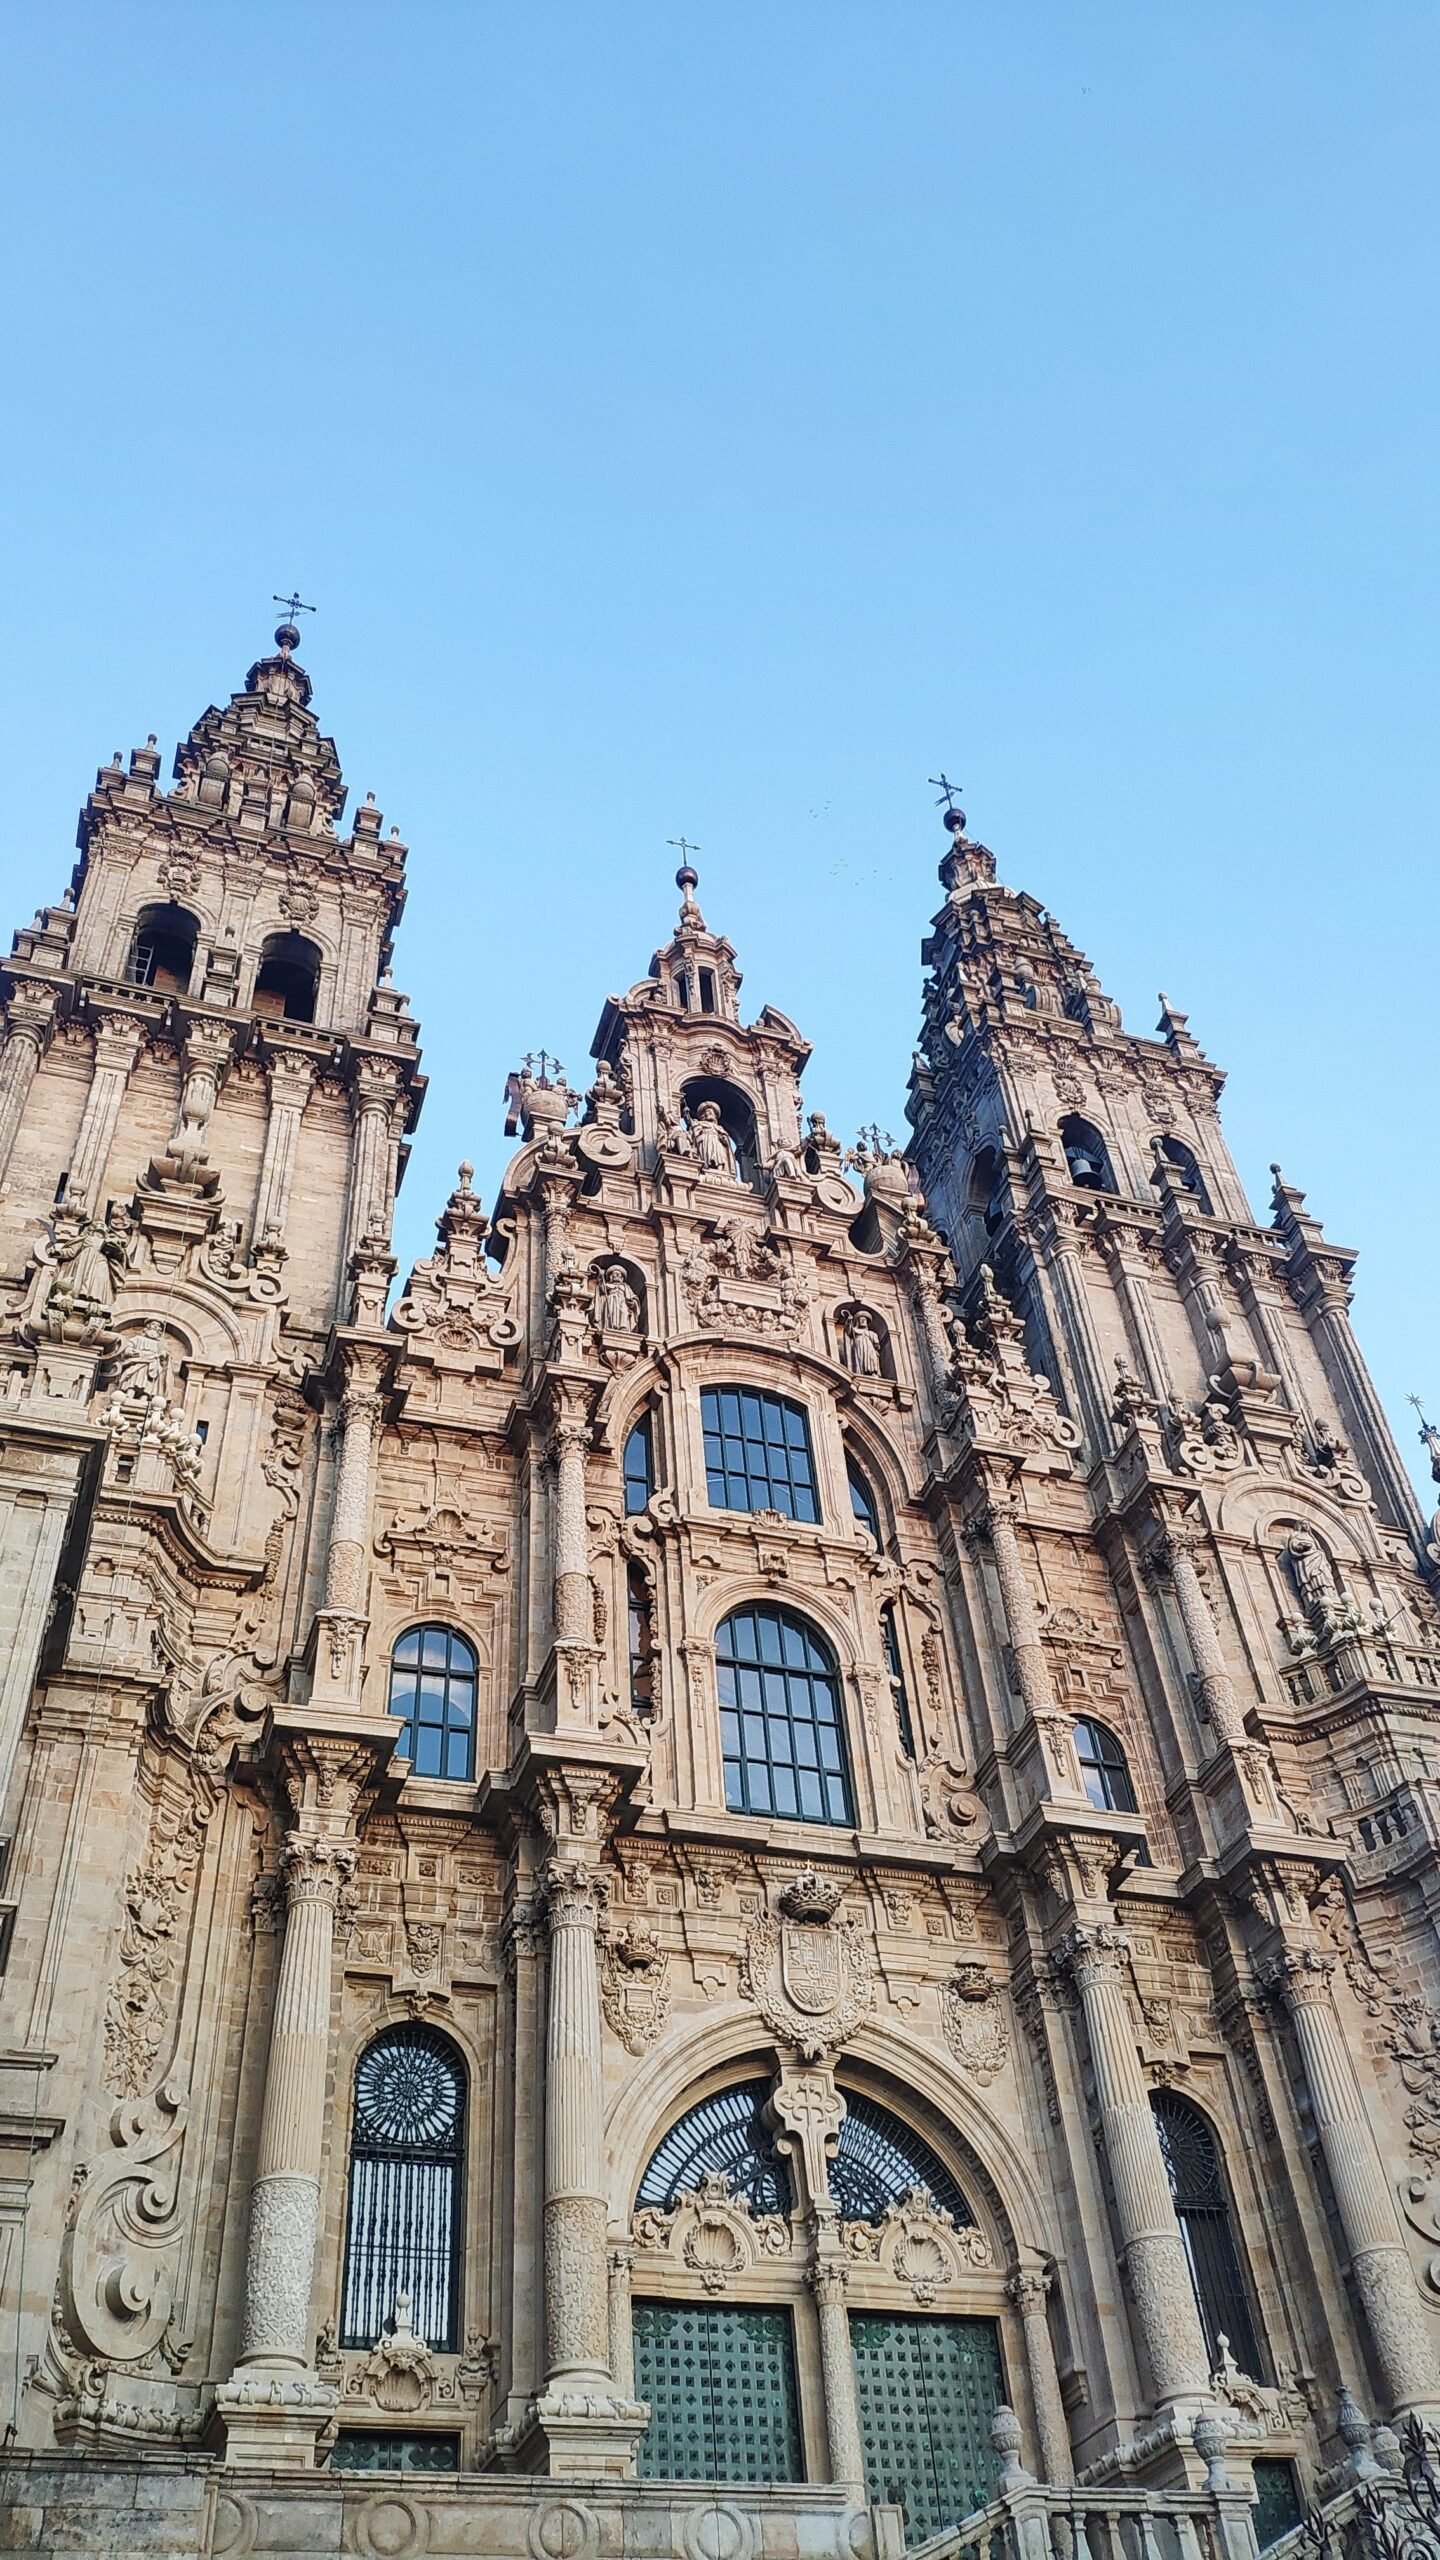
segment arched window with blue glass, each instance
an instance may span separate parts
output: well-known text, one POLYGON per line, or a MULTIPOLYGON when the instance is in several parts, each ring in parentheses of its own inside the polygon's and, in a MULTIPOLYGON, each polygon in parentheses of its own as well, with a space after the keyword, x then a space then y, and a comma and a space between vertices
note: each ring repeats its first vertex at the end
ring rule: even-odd
POLYGON ((766 1603, 732 1611, 716 1633, 716 1658, 726 1805, 736 1811, 848 1826, 854 1818, 837 1671, 833 1654, 815 1629, 796 1613, 766 1603))
POLYGON ((412 1629, 397 1642, 392 1657, 389 1699, 390 1712, 404 1721, 397 1749, 416 1776, 455 1781, 471 1781, 475 1774, 477 1656, 467 1639, 447 1626, 431 1624, 412 1629))
POLYGON ((708 1496, 711 1507, 751 1512, 769 1508, 793 1520, 814 1523, 820 1519, 806 1409, 789 1399, 748 1387, 726 1386, 702 1389, 701 1404, 708 1496))
POLYGON ((853 1517, 877 1551, 884 1551, 877 1503, 872 1488, 853 1456, 847 1450, 847 1478, 853 1517))
POLYGON ((628 1517, 642 1514, 648 1505, 656 1486, 654 1421, 652 1414, 647 1410, 640 1415, 632 1426, 624 1443, 622 1468, 625 1511, 628 1517))

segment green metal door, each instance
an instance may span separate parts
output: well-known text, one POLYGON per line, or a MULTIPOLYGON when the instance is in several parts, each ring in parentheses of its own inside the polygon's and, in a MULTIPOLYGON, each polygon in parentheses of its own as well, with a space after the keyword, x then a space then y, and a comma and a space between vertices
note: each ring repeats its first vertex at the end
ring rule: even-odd
POLYGON ((998 2467, 990 2441, 991 2415, 1003 2396, 997 2332, 993 2321, 892 2315, 853 2314, 850 2322, 869 2498, 903 2506, 910 2545, 965 2518, 993 2497, 998 2467))
POLYGON ((800 2481, 803 2477, 791 2322, 788 2312, 639 2302, 633 2312, 635 2397, 651 2403, 652 2420, 637 2453, 641 2477, 732 2482, 800 2481))

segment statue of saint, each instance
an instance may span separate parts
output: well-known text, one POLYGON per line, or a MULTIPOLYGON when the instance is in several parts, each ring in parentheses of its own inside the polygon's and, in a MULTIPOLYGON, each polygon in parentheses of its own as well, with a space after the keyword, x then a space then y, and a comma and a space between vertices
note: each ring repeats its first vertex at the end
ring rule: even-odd
POLYGON ((609 1333, 633 1333, 639 1328, 640 1304, 623 1265, 615 1261, 597 1273, 592 1301, 592 1318, 598 1330, 609 1333))

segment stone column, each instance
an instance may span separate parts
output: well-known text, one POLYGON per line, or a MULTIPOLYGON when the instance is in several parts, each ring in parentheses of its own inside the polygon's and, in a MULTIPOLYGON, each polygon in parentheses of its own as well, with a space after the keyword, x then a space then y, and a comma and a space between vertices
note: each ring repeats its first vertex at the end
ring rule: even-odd
POLYGON ((1088 2038, 1123 2255, 1157 2404, 1204 2396, 1208 2390, 1208 2358, 1157 2129, 1140 2065, 1125 1975, 1129 1940, 1120 1928, 1109 1924, 1074 1929, 1061 1953, 1077 1985, 1088 2038))
POLYGON ((5 1173, 53 1021, 55 998, 53 991, 20 984, 7 1007, 5 1044, 0 1050, 0 1177, 5 1173))
POLYGON ((267 1057, 269 1113, 253 1223, 253 1239, 258 1243, 272 1232, 283 1235, 294 1174, 300 1129, 313 1078, 313 1060, 303 1052, 279 1051, 267 1057))
POLYGON ((393 1205, 390 1144, 390 1119, 397 1088, 397 1070, 390 1062, 366 1057, 359 1062, 355 1088, 350 1188, 341 1261, 341 1274, 348 1272, 351 1258, 365 1234, 375 1232, 389 1236, 393 1205))
POLYGON ((1240 1705, 1224 1659, 1215 1622, 1201 1586, 1192 1553, 1192 1541, 1183 1531, 1171 1530, 1155 1553, 1159 1569, 1169 1571, 1185 1633, 1195 1662, 1201 1699, 1216 1739, 1233 1750, 1243 1750, 1248 1742, 1240 1705))
POLYGON ((1046 2270, 1015 2268, 1008 2277, 1006 2292, 1020 2314, 1036 2424, 1042 2480, 1052 2484, 1069 2483, 1073 2478, 1073 2459, 1046 2308, 1053 2278, 1046 2270))
POLYGON ((947 1336, 935 1278, 928 1266, 917 1262, 912 1267, 910 1282, 912 1298, 920 1324, 930 1376, 932 1399, 941 1415, 955 1401, 949 1375, 953 1349, 947 1336))
POLYGON ((1069 1719, 1057 1703, 1033 1594, 1022 1555, 1012 1503, 993 1496, 978 1526, 990 1541, 1023 1707, 1039 1733, 1052 1791, 1073 1801, 1087 1801, 1080 1783, 1069 1719))
POLYGON ((599 1896, 597 1878, 582 1865, 556 1862, 546 1874, 550 1943, 546 2062, 544 2244, 548 2384, 608 2384, 609 2324, 600 2001, 596 1941, 599 1896))
POLYGON ((820 2257, 811 2267, 809 2281, 816 2301, 831 2479, 861 2499, 865 2494, 865 2466, 847 2302, 849 2270, 834 2258, 820 2257))
POLYGON ((594 1635, 594 1605, 589 1573, 588 1538, 586 1520, 585 1465, 589 1436, 587 1425, 576 1417, 563 1417, 556 1422, 551 1439, 555 1479, 553 1546, 554 1596, 554 1630, 557 1641, 590 1644, 594 1635))
POLYGON ((1394 2415, 1421 2406, 1433 2411, 1440 2394, 1440 2375, 1384 2170, 1333 2002, 1330 1983, 1335 1959, 1328 1951, 1286 1949, 1269 1969, 1268 1981, 1280 1994, 1291 2018, 1358 2294, 1394 2415))
POLYGON ((137 1021, 122 1015, 101 1015, 96 1026, 92 1079, 68 1172, 67 1201, 82 1201, 94 1211, 114 1139, 123 1096, 140 1047, 141 1027, 137 1021))
POLYGON ((356 1852, 351 1846, 291 1835, 282 1860, 287 1916, 277 1989, 250 2217, 244 2322, 239 2362, 305 2370, 310 2364, 311 2287, 318 2221, 320 2178, 326 2150, 326 2086, 330 2028, 334 1918, 340 1889, 353 1872, 356 1852))
POLYGON ((338 1416, 339 1438, 323 1590, 312 1639, 312 1705, 328 1714, 353 1712, 359 1705, 364 1668, 363 1648, 368 1580, 367 1561, 375 1439, 383 1412, 384 1353, 361 1346, 348 1349, 338 1416))
POLYGON ((634 2387, 631 2283, 634 2253, 630 2246, 623 2244, 610 2247, 607 2258, 608 2281, 609 2360, 611 2373, 617 2392, 627 2397, 632 2396, 634 2387))
POLYGON ((1059 1375, 1069 1375, 1078 1391, 1079 1419, 1091 1450, 1109 1446, 1111 1396, 1108 1376, 1091 1312, 1076 1222, 1081 1210, 1069 1200, 1047 1197, 1048 1220, 1040 1220, 1040 1242, 1049 1246, 1048 1264, 1057 1310, 1068 1350, 1068 1362, 1062 1355, 1059 1375))

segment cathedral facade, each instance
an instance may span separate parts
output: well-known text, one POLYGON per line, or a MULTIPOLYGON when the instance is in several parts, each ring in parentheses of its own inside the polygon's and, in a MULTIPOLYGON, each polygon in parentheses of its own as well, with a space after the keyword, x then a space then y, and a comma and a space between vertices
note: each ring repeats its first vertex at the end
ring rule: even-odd
POLYGON ((873 1131, 848 1151, 799 1093, 808 1045, 774 1004, 744 1020, 735 951, 707 925, 686 867, 674 935, 600 1017, 586 1092, 532 1060, 509 1081, 511 1160, 488 1216, 462 1164, 430 1253, 401 1281, 389 1236, 423 1085, 416 1028, 390 974, 407 850, 368 800, 343 832, 344 784, 287 623, 226 708, 203 714, 163 788, 155 740, 98 774, 70 889, 14 938, 0 1052, 0 1511, 0 2351, 6 2550, 486 2556, 517 2560, 892 2560, 920 2546, 1029 2560, 1253 2560, 1320 2506, 1394 2473, 1398 2428, 1440 2417, 1440 1638, 1433 1543, 1348 1323, 1351 1264, 1283 1179, 1257 1222, 1221 1136, 1218 1073, 1170 1005, 1151 1039, 1128 1033, 1083 956, 949 809, 904 1150, 873 1131))

